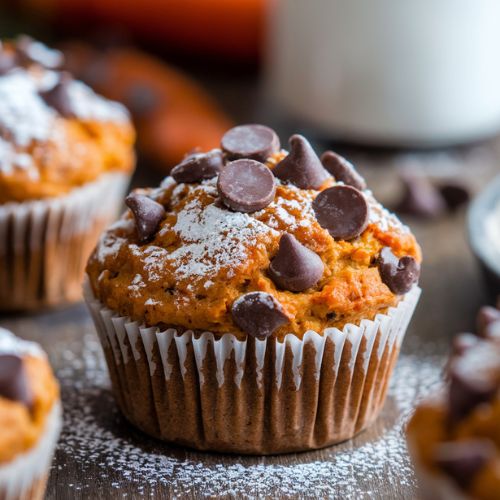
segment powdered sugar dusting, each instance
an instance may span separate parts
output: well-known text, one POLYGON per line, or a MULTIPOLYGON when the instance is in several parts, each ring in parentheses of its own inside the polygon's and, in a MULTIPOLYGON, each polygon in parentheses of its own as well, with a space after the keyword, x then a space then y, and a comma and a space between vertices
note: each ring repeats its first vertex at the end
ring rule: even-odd
POLYGON ((126 122, 130 119, 126 108, 120 104, 103 98, 94 93, 90 88, 81 82, 77 81, 72 81, 69 85, 68 91, 71 101, 71 108, 77 118, 84 120, 95 120, 105 122, 109 121, 114 122, 126 122))
POLYGON ((76 481, 68 485, 69 491, 91 491, 95 484, 112 476, 114 480, 112 487, 118 492, 157 496, 169 492, 171 496, 259 498, 271 496, 283 498, 314 497, 344 498, 348 499, 371 498, 389 484, 394 487, 394 497, 413 497, 415 492, 413 471, 406 450, 403 427, 418 399, 437 390, 440 378, 440 365, 436 358, 428 357, 423 360, 411 355, 402 355, 393 376, 387 404, 396 408, 397 418, 384 426, 375 423, 371 429, 349 442, 323 451, 292 456, 286 460, 279 457, 262 457, 246 458, 244 463, 236 456, 219 455, 216 465, 209 454, 186 452, 155 441, 129 426, 119 414, 108 388, 108 379, 100 347, 94 335, 87 333, 84 337, 82 353, 75 352, 75 346, 68 346, 65 368, 59 372, 65 404, 65 424, 58 452, 58 469, 76 463, 81 470, 76 481))
POLYGON ((244 213, 234 212, 218 207, 215 203, 204 207, 196 197, 191 201, 178 213, 177 220, 173 230, 185 243, 169 255, 168 259, 173 265, 177 279, 189 279, 211 278, 216 276, 224 269, 234 269, 244 263, 248 257, 248 247, 253 244, 258 246, 257 240, 258 236, 275 234, 274 230, 244 213))
POLYGON ((17 170, 22 170, 28 173, 30 178, 34 179, 39 177, 39 173, 34 164, 30 155, 26 153, 16 151, 12 144, 4 140, 0 136, 0 173, 10 174, 17 170))
POLYGON ((377 201, 370 190, 365 190, 364 193, 369 205, 369 223, 378 225, 382 231, 387 231, 392 228, 397 229, 404 233, 409 233, 410 231, 408 227, 402 223, 396 215, 385 208, 377 201))
POLYGON ((55 111, 47 106, 38 94, 38 88, 36 80, 27 72, 23 70, 16 70, 0 77, 0 131, 7 135, 12 141, 21 146, 27 146, 32 141, 44 141, 49 139, 53 131, 53 126, 57 116, 55 111))
POLYGON ((0 353, 5 354, 14 354, 20 356, 28 355, 38 357, 46 357, 39 345, 33 342, 26 341, 15 336, 12 332, 0 327, 0 353))

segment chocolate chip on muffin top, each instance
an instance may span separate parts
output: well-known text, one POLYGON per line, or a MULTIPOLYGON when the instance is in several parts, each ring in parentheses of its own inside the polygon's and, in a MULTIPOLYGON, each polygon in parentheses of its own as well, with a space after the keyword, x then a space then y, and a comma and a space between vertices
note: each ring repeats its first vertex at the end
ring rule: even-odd
POLYGON ((300 335, 308 329, 317 331, 370 317, 397 304, 399 295, 406 293, 416 281, 415 273, 398 270, 388 280, 376 264, 381 250, 388 246, 407 268, 405 256, 420 261, 419 248, 408 229, 376 202, 371 193, 346 184, 349 179, 360 188, 363 184, 353 170, 345 170, 343 180, 336 182, 323 166, 309 143, 300 135, 291 136, 291 153, 280 151, 276 133, 267 127, 250 125, 233 128, 222 139, 222 149, 189 156, 175 168, 159 189, 144 191, 148 204, 155 203, 161 206, 156 217, 141 216, 135 207, 104 236, 89 263, 88 270, 96 295, 105 303, 108 298, 126 314, 147 319, 148 324, 170 324, 181 328, 264 337, 271 334, 280 338, 289 333, 300 335))

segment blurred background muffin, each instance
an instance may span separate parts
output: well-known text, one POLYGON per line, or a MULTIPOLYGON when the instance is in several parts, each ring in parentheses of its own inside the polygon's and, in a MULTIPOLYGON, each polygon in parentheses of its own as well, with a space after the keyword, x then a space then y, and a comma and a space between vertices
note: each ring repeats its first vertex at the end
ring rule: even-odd
POLYGON ((0 328, 0 497, 5 499, 40 500, 45 497, 45 489, 56 444, 62 424, 58 384, 53 374, 46 355, 38 344, 20 339, 7 330, 0 328))
POLYGON ((0 245, 0 310, 33 309, 74 301, 79 298, 84 263, 100 232, 116 215, 135 165, 133 145, 135 135, 127 111, 122 105, 100 97, 84 84, 73 79, 69 73, 58 70, 63 61, 63 55, 26 36, 21 36, 12 41, 5 41, 0 48, 0 62, 2 69, 0 76, 0 230, 2 234, 0 245))

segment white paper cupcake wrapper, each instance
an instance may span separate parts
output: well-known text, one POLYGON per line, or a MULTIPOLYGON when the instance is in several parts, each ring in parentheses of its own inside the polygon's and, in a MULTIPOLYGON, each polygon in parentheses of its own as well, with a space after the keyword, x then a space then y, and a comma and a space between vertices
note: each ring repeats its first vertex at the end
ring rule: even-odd
POLYGON ((9 203, 0 205, 0 310, 29 309, 55 305, 62 302, 78 300, 81 296, 81 284, 87 259, 103 229, 115 219, 123 203, 123 197, 131 175, 122 173, 111 173, 102 176, 96 181, 75 189, 68 194, 60 197, 19 203, 9 203))
MULTIPOLYGON (((198 448, 217 449, 212 439, 205 439, 210 425, 205 418, 211 418, 224 406, 226 415, 233 405, 243 410, 262 405, 261 418, 265 419, 277 397, 280 406, 287 398, 295 399, 282 411, 289 411, 296 416, 282 417, 293 419, 314 412, 310 433, 315 434, 314 421, 321 413, 327 439, 311 435, 307 444, 294 446, 292 436, 288 447, 270 443, 266 453, 318 447, 350 437, 373 419, 383 403, 388 379, 421 291, 415 286, 395 308, 390 308, 386 314, 379 314, 372 320, 362 320, 359 326, 348 324, 343 329, 329 328, 322 333, 307 331, 301 339, 289 333, 281 343, 272 338, 238 340, 232 333, 216 336, 209 331, 198 335, 190 330, 178 335, 175 329, 161 331, 153 326, 149 328, 114 313, 94 297, 88 281, 84 286, 84 294, 105 352, 116 396, 123 411, 130 420, 147 432, 198 448), (171 408, 179 403, 178 397, 184 397, 185 410, 201 414, 193 425, 202 425, 205 441, 201 444, 187 438, 176 439, 172 432, 171 408), (147 407, 156 417, 156 432, 143 420, 152 417, 144 413, 147 407), (150 394, 149 405, 138 399, 147 398, 146 389, 150 394), (315 393, 316 401, 308 401, 311 390, 315 393), (226 394, 228 390, 237 392, 232 395, 226 394)), ((219 451, 260 452, 252 445, 241 449, 234 431, 219 451)), ((265 430, 258 440, 263 443, 266 433, 282 434, 285 429, 265 430)))
POLYGON ((4 500, 31 500, 35 498, 43 498, 46 479, 50 471, 52 460, 62 425, 62 412, 60 403, 56 403, 48 416, 44 429, 36 445, 30 450, 18 456, 10 462, 0 465, 0 497, 4 500))

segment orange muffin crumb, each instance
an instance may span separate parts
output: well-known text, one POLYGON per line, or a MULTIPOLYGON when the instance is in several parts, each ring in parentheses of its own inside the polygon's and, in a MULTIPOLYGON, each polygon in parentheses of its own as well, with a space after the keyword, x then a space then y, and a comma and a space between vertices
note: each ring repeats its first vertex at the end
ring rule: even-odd
MULTIPOLYGON (((132 213, 128 212, 105 233, 89 261, 87 270, 95 296, 113 311, 149 325, 170 326, 183 330, 210 331, 218 335, 230 332, 243 339, 247 335, 236 324, 231 314, 231 307, 240 296, 249 292, 262 292, 271 295, 281 306, 289 322, 272 333, 281 340, 289 332, 301 338, 308 329, 320 332, 329 327, 341 328, 348 323, 357 323, 364 318, 370 319, 398 303, 400 295, 393 293, 383 281, 377 266, 377 260, 382 248, 390 247, 396 257, 411 257, 420 262, 421 256, 419 247, 410 231, 379 204, 368 190, 363 191, 369 208, 368 225, 359 236, 348 240, 334 238, 318 221, 312 204, 319 193, 327 187, 339 185, 330 175, 319 190, 301 189, 290 183, 277 180, 274 200, 264 208, 248 213, 229 210, 221 202, 215 177, 195 183, 178 183, 171 177, 167 177, 160 188, 140 191, 164 207, 165 215, 152 239, 144 245, 138 240, 132 213), (281 236, 286 233, 292 235, 299 243, 319 256, 324 266, 324 272, 316 284, 300 292, 289 291, 277 286, 269 274, 270 263, 277 254, 281 236)), ((282 152, 269 156, 267 163, 271 169, 288 154, 282 152)))

